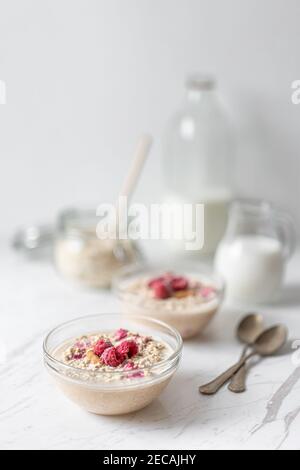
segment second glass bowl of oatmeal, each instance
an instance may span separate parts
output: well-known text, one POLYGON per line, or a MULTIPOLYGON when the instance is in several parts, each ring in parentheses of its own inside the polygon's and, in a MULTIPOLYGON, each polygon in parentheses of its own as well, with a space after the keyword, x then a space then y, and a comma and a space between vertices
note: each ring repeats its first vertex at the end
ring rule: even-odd
POLYGON ((211 268, 196 262, 184 262, 167 269, 161 266, 140 265, 124 268, 114 280, 113 287, 121 303, 121 310, 126 314, 141 315, 158 319, 177 329, 184 340, 193 337, 203 331, 217 313, 223 302, 225 289, 223 279, 215 274, 211 268))
POLYGON ((118 415, 125 414, 142 409, 158 397, 168 384, 176 371, 181 357, 182 345, 182 339, 177 331, 160 321, 148 318, 131 316, 127 317, 122 314, 100 314, 79 318, 59 325, 48 334, 43 344, 44 360, 46 368, 64 394, 72 401, 89 412, 102 415, 118 415))

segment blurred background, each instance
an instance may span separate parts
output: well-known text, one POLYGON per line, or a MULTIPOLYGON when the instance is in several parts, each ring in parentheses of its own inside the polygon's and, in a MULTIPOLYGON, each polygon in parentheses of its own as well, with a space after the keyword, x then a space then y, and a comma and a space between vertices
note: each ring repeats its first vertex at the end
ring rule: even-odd
POLYGON ((136 200, 148 202, 155 195, 158 201, 163 187, 161 165, 161 138, 168 118, 183 102, 185 77, 194 71, 213 74, 231 113, 237 136, 237 180, 240 194, 270 199, 292 213, 300 230, 299 198, 300 150, 299 128, 300 107, 291 103, 291 83, 300 77, 299 30, 300 4, 297 0, 44 0, 0 0, 0 79, 7 83, 7 105, 0 105, 0 137, 1 237, 10 235, 16 226, 33 222, 51 220, 60 208, 76 203, 109 201, 114 200, 132 156, 136 140, 142 130, 154 135, 155 144, 135 196, 136 200))

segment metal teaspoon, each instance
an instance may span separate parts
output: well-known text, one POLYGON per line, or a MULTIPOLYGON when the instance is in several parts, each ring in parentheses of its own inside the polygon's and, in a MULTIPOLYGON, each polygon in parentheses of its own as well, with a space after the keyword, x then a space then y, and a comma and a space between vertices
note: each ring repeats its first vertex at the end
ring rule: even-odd
POLYGON ((206 395, 215 394, 250 358, 256 355, 264 357, 273 355, 286 343, 288 335, 288 329, 283 325, 277 325, 265 331, 258 337, 253 345, 253 349, 251 353, 240 359, 240 361, 226 371, 211 382, 205 385, 199 387, 199 392, 206 395))
MULTIPOLYGON (((263 331, 264 327, 263 325, 264 321, 262 315, 256 313, 252 313, 243 318, 238 326, 236 334, 241 343, 246 343, 242 353, 241 358, 245 357, 249 346, 253 345, 255 341, 258 337, 263 331)), ((238 393, 243 393, 246 389, 246 378, 247 368, 244 364, 232 378, 230 383, 228 387, 231 392, 238 393)))

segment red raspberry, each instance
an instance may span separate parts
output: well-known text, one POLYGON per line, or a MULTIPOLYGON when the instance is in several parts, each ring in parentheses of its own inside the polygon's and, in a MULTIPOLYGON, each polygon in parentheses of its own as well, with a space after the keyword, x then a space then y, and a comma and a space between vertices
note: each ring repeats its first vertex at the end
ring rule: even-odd
POLYGON ((130 373, 128 373, 126 377, 130 379, 133 378, 144 377, 144 372, 142 371, 136 371, 137 367, 138 368, 132 361, 128 361, 123 367, 124 371, 130 371, 130 373))
POLYGON ((130 373, 126 376, 130 379, 135 378, 143 378, 144 376, 144 372, 142 371, 137 371, 135 372, 130 373))
POLYGON ((108 341, 106 341, 102 339, 101 339, 97 341, 97 342, 94 346, 93 351, 96 355, 100 357, 105 350, 106 349, 111 347, 113 345, 108 341))
POLYGON ((132 370, 137 368, 137 366, 131 361, 130 361, 126 363, 123 368, 125 370, 132 370))
POLYGON ((80 349, 79 349, 73 354, 72 358, 76 360, 79 360, 83 358, 86 352, 86 349, 84 348, 80 349))
POLYGON ((128 330, 120 328, 120 329, 117 330, 115 334, 115 339, 118 341, 125 338, 126 336, 127 338, 128 330))
POLYGON ((154 288, 154 287, 157 283, 159 284, 163 282, 164 282, 164 277, 158 277, 151 279, 148 283, 148 287, 150 288, 154 288))
POLYGON ((125 357, 119 353, 115 347, 110 347, 106 349, 105 349, 101 357, 104 363, 109 366, 114 367, 116 367, 120 365, 125 359, 125 357))
POLYGON ((167 287, 164 283, 157 283, 153 285, 154 294, 155 298, 160 299, 166 299, 170 297, 170 293, 167 287))
POLYGON ((182 277, 174 277, 171 281, 171 288, 175 291, 186 290, 188 287, 188 281, 186 278, 182 277))
POLYGON ((214 292, 215 294, 215 289, 212 287, 206 286, 208 287, 202 287, 200 291, 200 295, 205 298, 206 298, 213 294, 214 292))
POLYGON ((85 349, 86 347, 86 343, 83 341, 79 341, 75 342, 75 343, 73 347, 77 349, 85 349))
POLYGON ((124 341, 119 345, 118 345, 116 349, 119 355, 125 357, 123 356, 130 358, 134 356, 138 353, 138 346, 136 342, 132 340, 130 341, 124 341))

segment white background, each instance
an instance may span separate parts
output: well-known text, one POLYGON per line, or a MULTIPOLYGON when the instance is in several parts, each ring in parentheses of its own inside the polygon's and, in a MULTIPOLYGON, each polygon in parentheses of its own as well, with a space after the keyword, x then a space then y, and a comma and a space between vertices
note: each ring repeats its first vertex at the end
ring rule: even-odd
POLYGON ((211 72, 217 76, 223 95, 231 107, 237 125, 239 144, 237 175, 239 186, 244 194, 269 198, 290 210, 296 218, 300 229, 299 201, 300 145, 299 131, 300 107, 291 103, 291 82, 300 78, 300 4, 297 0, 32 0, 0 0, 0 78, 7 84, 7 104, 0 107, 0 189, 1 233, 9 233, 19 224, 52 218, 59 208, 77 202, 110 200, 115 197, 139 133, 145 130, 155 135, 155 145, 136 196, 140 200, 152 198, 159 199, 161 190, 160 139, 166 120, 182 101, 184 94, 183 85, 186 74, 194 71, 211 72))

